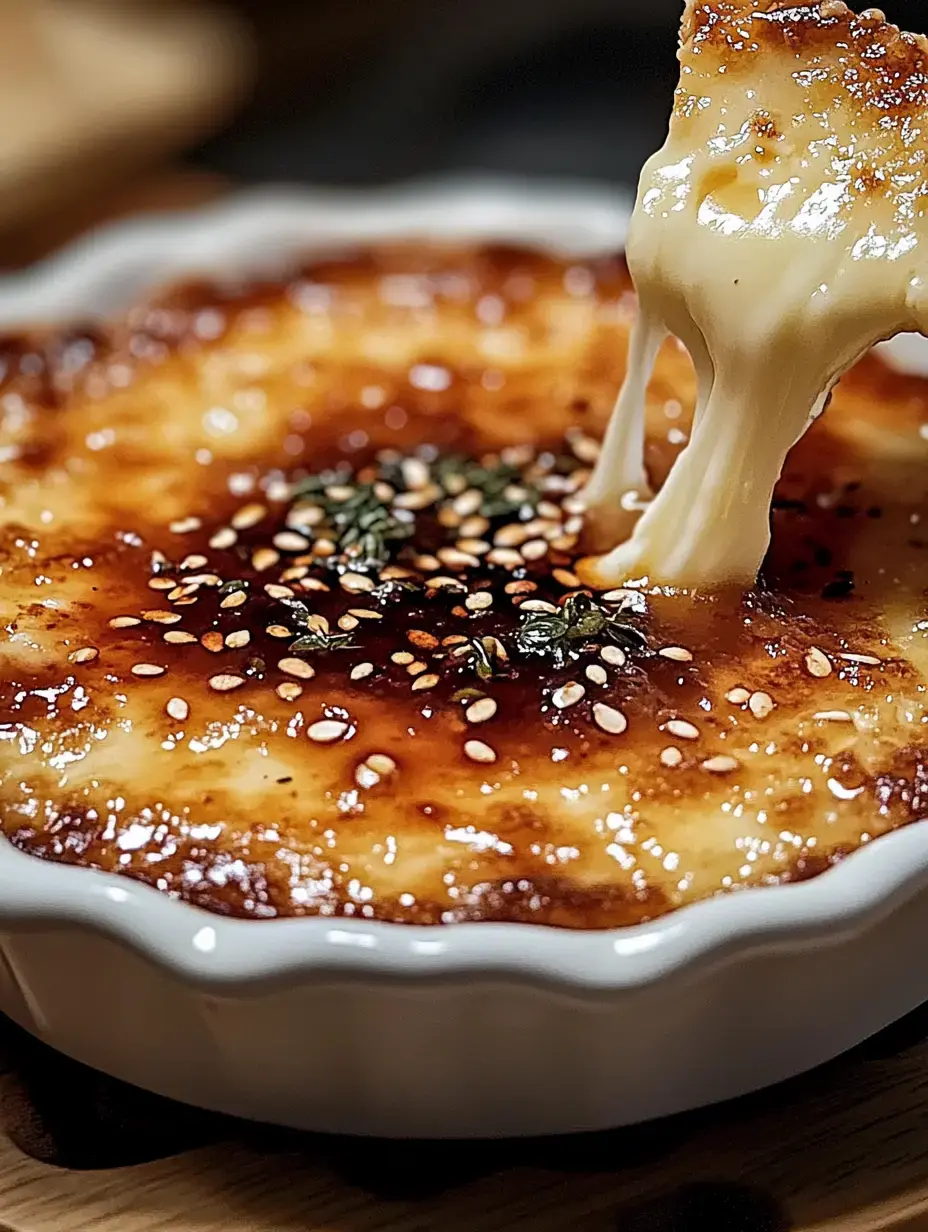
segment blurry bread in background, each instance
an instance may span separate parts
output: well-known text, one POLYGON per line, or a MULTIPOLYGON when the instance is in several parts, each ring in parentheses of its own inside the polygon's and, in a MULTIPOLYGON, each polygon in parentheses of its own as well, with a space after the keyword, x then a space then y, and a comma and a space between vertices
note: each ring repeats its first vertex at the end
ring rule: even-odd
POLYGON ((244 93, 251 73, 251 50, 237 19, 224 7, 169 0, 0 0, 0 237, 35 229, 43 220, 62 216, 95 210, 102 195, 117 191, 135 175, 190 146, 224 120, 244 93))

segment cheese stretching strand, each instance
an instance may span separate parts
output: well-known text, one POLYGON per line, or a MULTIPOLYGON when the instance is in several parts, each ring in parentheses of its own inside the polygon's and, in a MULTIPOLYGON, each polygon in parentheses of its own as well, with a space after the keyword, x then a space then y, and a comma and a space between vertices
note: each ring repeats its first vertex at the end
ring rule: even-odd
POLYGON ((787 453, 824 405, 836 379, 872 345, 905 330, 928 330, 928 40, 898 31, 875 9, 854 16, 840 0, 798 3, 689 2, 683 21, 680 76, 667 140, 643 170, 626 252, 639 297, 639 316, 630 344, 628 375, 585 497, 594 546, 612 551, 585 562, 586 581, 603 586, 639 579, 672 587, 753 585, 768 546, 770 501, 787 453), (658 347, 668 331, 680 338, 692 355, 700 391, 690 442, 635 526, 635 504, 648 493, 643 464, 645 390, 658 347))

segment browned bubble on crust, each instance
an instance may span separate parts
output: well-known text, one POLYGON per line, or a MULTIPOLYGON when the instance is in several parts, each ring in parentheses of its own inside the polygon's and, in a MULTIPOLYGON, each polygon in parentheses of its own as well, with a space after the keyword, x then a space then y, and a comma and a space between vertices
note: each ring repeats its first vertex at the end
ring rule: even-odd
MULTIPOLYGON (((515 249, 380 249, 306 268, 276 285, 181 288, 108 330, 9 338, 0 345, 0 559, 4 631, 0 643, 0 821, 10 840, 39 857, 118 871, 206 909, 259 919, 307 913, 428 923, 514 919, 582 929, 632 924, 720 892, 810 877, 878 835, 924 816, 922 597, 928 514, 928 385, 866 361, 839 386, 831 408, 793 452, 772 513, 774 534, 761 588, 746 597, 613 592, 594 604, 646 642, 615 640, 605 623, 568 646, 563 658, 527 654, 519 640, 526 623, 583 615, 575 502, 613 404, 634 304, 621 260, 566 263, 515 249), (373 571, 342 558, 324 518, 365 485, 414 528, 373 571), (512 468, 490 502, 454 467, 512 468), (323 495, 298 496, 307 479, 330 467, 323 495)), ((648 466, 659 484, 687 439, 694 389, 691 365, 675 342, 663 348, 648 395, 648 466)))

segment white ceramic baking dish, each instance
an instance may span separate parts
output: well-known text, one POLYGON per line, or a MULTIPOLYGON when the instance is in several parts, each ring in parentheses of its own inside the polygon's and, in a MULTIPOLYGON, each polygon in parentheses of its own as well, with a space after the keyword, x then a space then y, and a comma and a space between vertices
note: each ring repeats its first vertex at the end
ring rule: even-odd
MULTIPOLYGON (((804 884, 743 892, 692 906, 652 924, 589 934, 509 924, 464 924, 435 929, 344 920, 241 921, 213 916, 120 877, 40 861, 0 844, 0 1009, 58 1049, 131 1082, 212 1109, 317 1130, 398 1136, 522 1135, 588 1130, 634 1122, 731 1097, 794 1075, 836 1055, 928 999, 924 938, 928 933, 928 827, 919 824, 876 841, 819 878, 804 884)), ((620 247, 628 215, 625 199, 588 190, 457 182, 362 196, 265 192, 195 213, 114 226, 23 277, 0 281, 0 326, 113 313, 157 284, 185 274, 262 267, 353 242, 398 235, 519 240, 579 254, 620 247)), ((905 360, 928 371, 924 347, 905 342, 905 360)))

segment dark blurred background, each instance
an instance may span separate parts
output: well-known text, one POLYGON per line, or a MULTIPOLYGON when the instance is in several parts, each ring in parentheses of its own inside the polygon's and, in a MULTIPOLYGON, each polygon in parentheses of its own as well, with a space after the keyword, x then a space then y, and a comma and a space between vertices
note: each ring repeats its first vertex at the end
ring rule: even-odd
MULTIPOLYGON (((660 142, 676 76, 676 32, 683 0, 353 0, 251 0, 238 7, 253 24, 263 60, 258 97, 227 130, 198 151, 203 163, 246 179, 285 178, 367 183, 403 175, 463 169, 583 177, 634 184, 642 159, 660 142)), ((890 0, 890 17, 905 25, 928 21, 926 0, 890 0)))
MULTIPOLYGON (((642 159, 661 141, 675 78, 676 29, 683 0, 0 0, 0 264, 21 263, 102 216, 199 200, 236 183, 297 182, 362 186, 449 172, 480 172, 594 179, 633 187, 642 159)), ((888 15, 904 25, 928 25, 926 0, 892 0, 888 15)))

